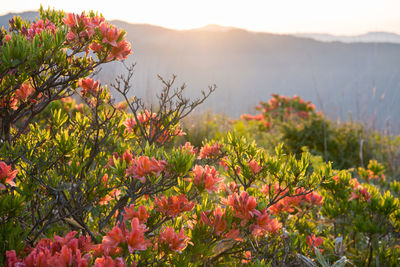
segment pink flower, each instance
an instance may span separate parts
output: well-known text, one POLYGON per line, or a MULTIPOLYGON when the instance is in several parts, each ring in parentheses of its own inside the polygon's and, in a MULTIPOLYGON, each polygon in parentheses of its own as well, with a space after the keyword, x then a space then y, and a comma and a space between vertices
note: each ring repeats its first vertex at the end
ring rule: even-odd
POLYGON ((183 249, 185 249, 188 243, 189 239, 189 238, 184 235, 184 232, 183 227, 181 230, 178 235, 175 231, 173 227, 168 227, 163 229, 162 233, 160 234, 159 239, 161 245, 166 245, 170 250, 181 253, 183 249))
POLYGON ((215 233, 218 235, 222 234, 226 229, 227 224, 225 216, 225 211, 222 210, 220 206, 217 206, 215 210, 210 214, 210 212, 202 212, 201 215, 201 221, 207 225, 211 226, 215 229, 215 233))
POLYGON ((84 79, 80 79, 78 82, 78 86, 82 87, 83 88, 82 92, 85 96, 89 94, 95 96, 99 91, 99 81, 95 81, 95 80, 90 78, 86 78, 84 79))
POLYGON ((23 84, 22 84, 20 88, 15 91, 15 96, 17 100, 22 101, 24 102, 28 100, 29 96, 31 95, 34 90, 29 84, 25 83, 23 84))
POLYGON ((11 164, 9 165, 2 161, 0 161, 0 189, 4 189, 6 188, 4 184, 3 183, 7 184, 14 187, 16 186, 15 182, 13 181, 17 174, 19 170, 16 170, 12 171, 12 167, 11 164))
POLYGON ((199 165, 196 165, 193 169, 194 178, 193 179, 194 184, 199 188, 201 189, 199 190, 206 189, 210 194, 212 190, 213 191, 218 192, 218 189, 217 184, 223 180, 225 179, 217 176, 219 176, 218 172, 212 165, 211 169, 207 164, 205 168, 199 165))
POLYGON ((126 131, 128 131, 128 133, 134 132, 133 131, 136 126, 137 125, 136 120, 135 118, 127 118, 123 123, 123 124, 126 128, 125 132, 126 131))
POLYGON ((115 26, 107 24, 108 23, 104 22, 100 24, 100 30, 103 37, 102 43, 107 43, 114 47, 117 47, 117 41, 121 33, 115 26))
POLYGON ((167 162, 163 160, 158 161, 153 157, 151 160, 146 156, 143 155, 138 158, 133 159, 132 164, 126 171, 126 175, 131 176, 135 179, 139 180, 143 183, 145 183, 146 179, 145 175, 157 175, 157 176, 163 171, 164 171, 167 165, 167 162))
POLYGON ((307 242, 310 247, 311 248, 315 247, 319 247, 323 242, 323 238, 321 237, 316 237, 315 234, 312 234, 307 237, 307 242))
POLYGON ((194 148, 193 144, 192 146, 190 142, 186 142, 184 146, 180 146, 180 149, 183 151, 187 151, 188 153, 192 155, 196 155, 196 154, 198 150, 198 148, 194 148))
POLYGON ((131 232, 127 235, 126 239, 128 244, 128 249, 131 254, 135 251, 141 251, 146 250, 149 245, 150 245, 150 241, 146 239, 145 240, 144 234, 147 230, 146 226, 144 224, 140 224, 138 218, 133 218, 131 224, 132 228, 131 232))
POLYGON ((130 220, 128 219, 138 218, 140 223, 146 223, 146 222, 150 215, 151 214, 147 213, 146 208, 143 206, 139 206, 138 211, 135 210, 133 205, 132 203, 129 207, 125 207, 124 210, 125 211, 124 220, 130 220))
POLYGON ((245 191, 243 191, 240 195, 240 196, 236 193, 227 197, 229 198, 223 200, 223 204, 227 205, 233 208, 234 213, 234 217, 242 219, 241 225, 243 226, 246 224, 247 220, 251 219, 255 216, 257 216, 262 215, 260 211, 256 210, 257 204, 257 202, 255 198, 251 196, 245 191))
POLYGON ((250 161, 249 162, 249 166, 253 172, 255 174, 259 173, 262 169, 262 168, 254 159, 250 161))
POLYGON ((167 198, 163 195, 160 200, 157 196, 155 199, 155 204, 156 210, 162 212, 164 215, 169 216, 173 218, 177 216, 181 213, 183 212, 192 210, 195 204, 192 200, 190 203, 184 194, 177 196, 170 196, 167 198))
POLYGON ((199 159, 215 157, 220 155, 221 153, 221 151, 222 145, 219 145, 218 142, 217 142, 212 145, 211 146, 207 144, 201 148, 200 152, 199 159))

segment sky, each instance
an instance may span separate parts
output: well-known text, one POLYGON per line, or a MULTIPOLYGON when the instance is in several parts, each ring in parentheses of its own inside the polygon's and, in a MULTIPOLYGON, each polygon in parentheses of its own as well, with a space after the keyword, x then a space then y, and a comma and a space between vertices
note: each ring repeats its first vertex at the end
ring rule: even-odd
POLYGON ((278 33, 326 33, 340 35, 355 35, 373 31, 382 31, 400 33, 400 0, 281 0, 203 0, 199 1, 187 0, 95 0, 0 0, 0 15, 12 12, 19 12, 31 10, 36 10, 41 6, 62 9, 67 12, 80 13, 84 10, 94 10, 102 13, 107 20, 118 19, 133 23, 146 23, 176 29, 190 29, 212 24, 242 28, 254 31, 278 33))

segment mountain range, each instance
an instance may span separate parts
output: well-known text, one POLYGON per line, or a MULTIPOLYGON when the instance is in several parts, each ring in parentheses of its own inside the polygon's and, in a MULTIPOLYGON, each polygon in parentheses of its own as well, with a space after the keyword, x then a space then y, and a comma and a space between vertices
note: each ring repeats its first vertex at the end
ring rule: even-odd
MULTIPOLYGON (((267 101, 272 93, 276 93, 289 96, 298 95, 315 103, 318 108, 334 119, 344 121, 349 119, 364 121, 376 128, 398 132, 400 128, 400 104, 400 36, 392 33, 369 33, 359 36, 336 36, 321 34, 301 34, 285 35, 255 32, 234 28, 211 25, 202 28, 190 30, 174 30, 146 24, 133 24, 116 20, 111 23, 126 30, 128 39, 131 43, 134 54, 128 58, 127 63, 136 63, 132 94, 139 96, 150 102, 161 87, 161 83, 157 79, 157 73, 166 79, 173 74, 178 74, 177 86, 184 82, 187 84, 187 96, 194 97, 199 96, 201 90, 212 84, 216 84, 218 88, 198 111, 212 110, 216 112, 222 112, 232 117, 237 117, 243 113, 254 113, 254 107, 261 101, 267 101)), ((98 77, 104 82, 110 82, 123 71, 123 65, 119 63, 105 64, 98 77)), ((0 25, 6 25, 11 15, 0 16, 0 25)), ((24 17, 31 18, 36 15, 31 12, 18 14, 24 17)))

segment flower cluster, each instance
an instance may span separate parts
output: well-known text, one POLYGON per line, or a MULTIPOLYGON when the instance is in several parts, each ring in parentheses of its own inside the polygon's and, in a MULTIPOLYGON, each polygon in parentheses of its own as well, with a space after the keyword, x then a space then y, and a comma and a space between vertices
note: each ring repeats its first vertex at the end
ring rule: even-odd
POLYGON ((143 183, 147 182, 146 181, 146 175, 154 175, 158 176, 162 171, 164 171, 167 165, 167 162, 163 160, 158 161, 154 157, 150 160, 149 157, 143 155, 135 158, 132 160, 132 164, 128 167, 126 171, 126 175, 138 180, 139 180, 143 183))
POLYGON ((178 196, 169 196, 167 199, 165 196, 161 196, 161 198, 156 197, 155 202, 156 210, 162 212, 165 216, 169 216, 173 218, 177 216, 181 213, 183 212, 192 210, 195 204, 192 200, 189 202, 185 195, 180 195, 178 196))
POLYGON ((212 145, 207 144, 202 147, 199 154, 199 159, 201 159, 217 157, 220 155, 221 155, 221 150, 223 146, 221 145, 217 142, 216 142, 212 145))
POLYGON ((0 161, 0 190, 3 189, 5 189, 7 187, 3 184, 9 185, 15 187, 16 185, 17 184, 13 181, 17 174, 19 170, 12 170, 12 168, 11 164, 9 165, 2 161, 0 161))
POLYGON ((100 33, 101 37, 93 40, 89 47, 92 51, 99 54, 109 50, 109 54, 107 58, 108 61, 116 59, 119 60, 125 59, 128 55, 132 53, 130 44, 124 37, 125 33, 114 26, 107 23, 103 17, 95 16, 86 16, 84 12, 80 15, 68 13, 62 21, 69 27, 69 31, 66 37, 68 42, 74 44, 78 44, 91 38, 97 33, 100 33))
POLYGON ((222 181, 225 178, 219 177, 219 173, 212 165, 211 167, 207 165, 204 167, 200 165, 196 165, 193 169, 193 173, 194 177, 193 180, 194 184, 201 190, 205 189, 210 193, 213 191, 217 192, 218 190, 217 184, 222 181))

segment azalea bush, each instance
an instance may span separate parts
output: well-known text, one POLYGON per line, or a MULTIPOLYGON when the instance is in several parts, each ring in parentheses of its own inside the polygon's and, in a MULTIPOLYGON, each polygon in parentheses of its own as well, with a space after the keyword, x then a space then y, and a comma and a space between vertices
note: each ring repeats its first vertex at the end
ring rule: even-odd
MULTIPOLYGON (((196 145, 182 141, 186 133, 180 122, 216 89, 211 85, 199 99, 191 100, 184 97, 185 86, 175 87, 175 77, 168 79, 159 77, 162 88, 155 105, 148 105, 130 94, 133 66, 129 67, 109 86, 125 100, 116 104, 107 85, 100 84, 92 75, 101 64, 126 58, 132 51, 123 31, 111 25, 100 15, 94 13, 68 14, 58 11, 40 9, 40 18, 33 22, 24 21, 17 17, 10 21, 10 29, 1 31, 0 56, 1 99, 0 112, 1 125, 0 192, 0 257, 7 266, 151 266, 155 265, 186 266, 235 266, 239 265, 272 266, 313 264, 317 261, 390 265, 398 262, 400 218, 399 205, 400 184, 385 180, 386 167, 373 160, 365 169, 337 170, 317 156, 306 151, 297 154, 287 153, 284 144, 277 144, 267 150, 237 131, 221 133, 196 145)), ((270 129, 272 119, 301 121, 317 116, 312 105, 298 98, 288 99, 274 96, 275 101, 264 105, 261 130, 270 129), (278 113, 267 116, 267 109, 278 113)))

